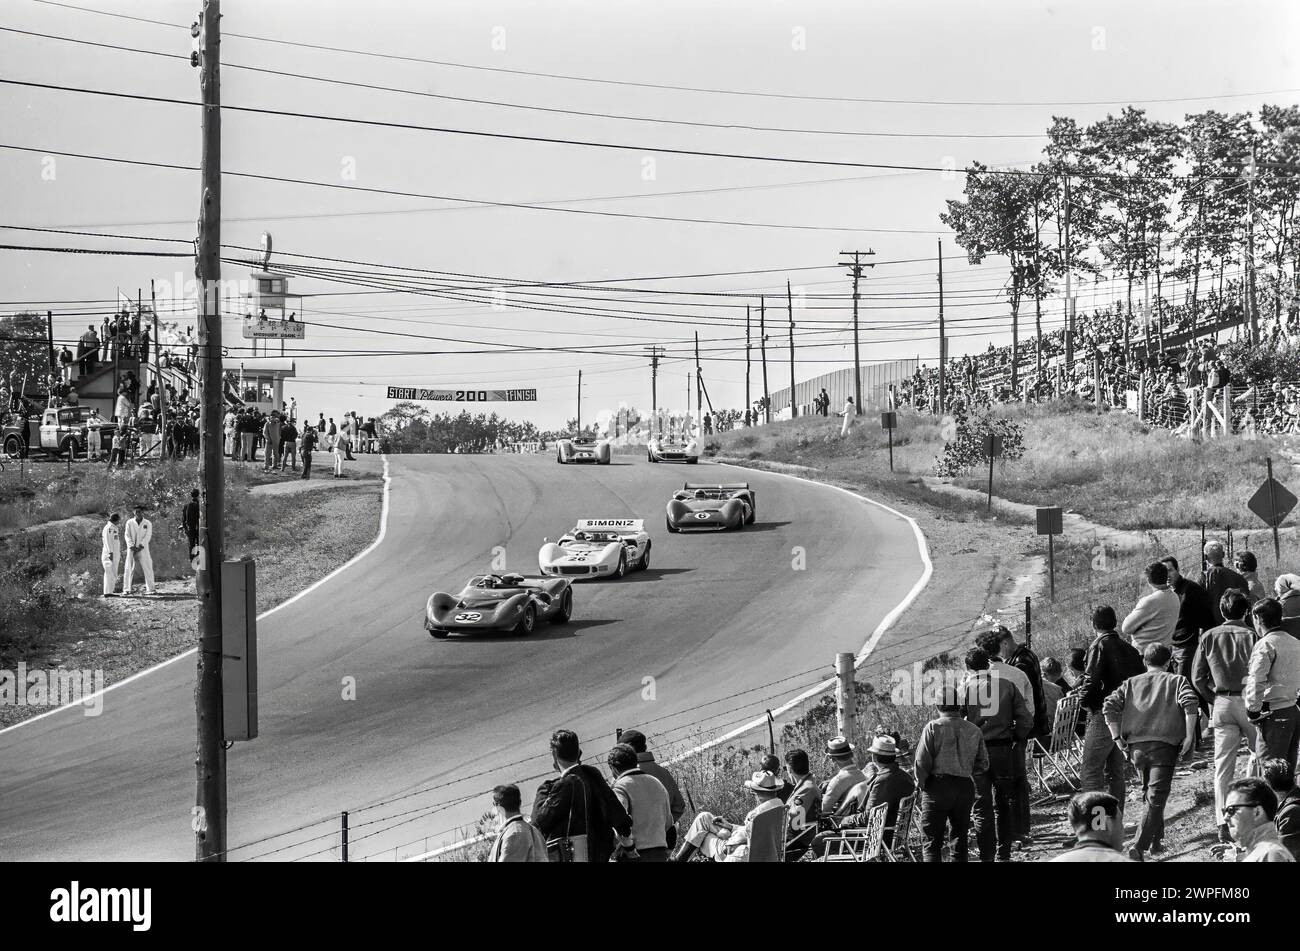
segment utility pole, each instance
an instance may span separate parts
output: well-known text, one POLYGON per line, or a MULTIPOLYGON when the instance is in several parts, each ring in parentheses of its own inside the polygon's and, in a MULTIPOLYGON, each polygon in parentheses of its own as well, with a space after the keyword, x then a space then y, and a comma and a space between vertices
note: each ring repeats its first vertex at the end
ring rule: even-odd
POLYGON ((1034 246, 1033 250, 1034 274, 1033 288, 1035 299, 1035 321, 1036 329, 1035 352, 1036 381, 1035 386, 1041 386, 1043 370, 1042 359, 1042 348, 1043 344, 1042 333, 1041 291, 1040 246, 1039 201, 1036 196, 1034 203, 1034 246))
POLYGON ((795 326, 793 318, 792 291, 790 281, 787 279, 787 298, 789 323, 790 384, 791 419, 797 418, 797 402, 795 394, 795 347, 794 338, 795 326))
POLYGON ((751 344, 750 340, 751 328, 751 319, 750 306, 746 305, 746 340, 745 353, 746 357, 745 380, 745 398, 746 414, 750 412, 752 406, 751 401, 750 379, 751 365, 751 344))
POLYGON ((202 488, 196 582, 199 605, 198 678, 194 694, 197 720, 196 805, 192 818, 198 861, 224 862, 226 849, 226 755, 223 731, 221 568, 224 558, 224 463, 222 437, 222 323, 220 311, 221 129, 219 70, 220 0, 204 0, 203 11, 191 34, 202 39, 195 64, 200 70, 202 106, 201 199, 195 273, 200 296, 198 330, 201 407, 200 481, 202 488))
POLYGON ((861 369, 859 331, 859 286, 863 267, 874 267, 874 264, 864 264, 861 257, 874 255, 874 251, 870 249, 866 251, 841 252, 841 256, 849 256, 853 260, 840 263, 850 268, 849 273, 853 280, 853 325, 854 347, 854 369, 855 415, 861 414, 862 408, 861 369))
POLYGON ((763 381, 764 403, 764 415, 765 423, 771 423, 771 410, 768 381, 766 354, 766 348, 767 336, 765 332, 765 298, 760 297, 760 345, 763 381))
POLYGON ((581 422, 582 394, 582 372, 579 368, 577 379, 577 424, 576 429, 579 434, 582 429, 581 422))
POLYGON ((705 392, 702 377, 702 368, 700 359, 699 338, 698 330, 694 335, 694 347, 696 368, 695 372, 696 394, 696 429, 697 437, 702 437, 703 431, 704 398, 705 392))
POLYGON ((1258 343, 1259 339, 1258 316, 1256 306, 1256 273, 1254 255, 1255 248, 1254 233, 1254 221, 1255 217, 1254 196, 1256 173, 1256 149, 1252 141, 1249 165, 1247 171, 1248 186, 1247 191, 1247 236, 1245 257, 1247 270, 1247 301, 1251 343, 1258 343))
POLYGON ((1065 291, 1065 361, 1067 370, 1072 369, 1074 360, 1074 307, 1071 289, 1070 246, 1070 179, 1067 174, 1064 178, 1063 222, 1063 248, 1065 291))
POLYGON ((47 335, 48 347, 49 369, 50 375, 58 377, 60 370, 56 357, 52 319, 52 310, 47 310, 47 335))
POLYGON ((167 403, 166 381, 161 376, 161 351, 159 335, 159 324, 157 312, 155 286, 151 278, 151 308, 153 316, 154 358, 154 374, 155 384, 158 388, 160 412, 158 425, 160 434, 159 453, 160 460, 164 458, 166 447, 166 425, 167 403))
POLYGON ((656 345, 649 348, 651 356, 652 384, 652 421, 651 432, 658 434, 662 434, 657 409, 657 373, 659 361, 659 349, 656 345))
POLYGON ((939 383, 938 410, 941 415, 946 412, 946 371, 947 353, 945 329, 942 239, 938 239, 938 274, 939 296, 938 322, 939 334, 939 368, 938 377, 939 383))

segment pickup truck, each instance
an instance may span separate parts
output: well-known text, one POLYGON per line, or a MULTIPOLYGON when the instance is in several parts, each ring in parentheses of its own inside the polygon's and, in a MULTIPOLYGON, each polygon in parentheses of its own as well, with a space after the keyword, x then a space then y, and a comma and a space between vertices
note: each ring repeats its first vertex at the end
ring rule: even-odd
MULTIPOLYGON (((0 424, 0 449, 9 459, 40 454, 55 458, 74 453, 85 455, 88 442, 88 420, 92 411, 86 406, 65 406, 56 408, 47 408, 38 415, 26 417, 16 413, 6 414, 0 424)), ((100 428, 102 450, 106 450, 117 428, 113 421, 102 421, 100 428)))

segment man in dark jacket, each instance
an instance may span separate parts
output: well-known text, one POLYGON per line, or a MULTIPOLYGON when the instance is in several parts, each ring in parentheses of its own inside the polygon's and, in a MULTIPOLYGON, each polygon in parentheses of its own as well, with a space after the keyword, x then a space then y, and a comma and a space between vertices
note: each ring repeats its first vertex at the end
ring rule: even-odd
POLYGON ((1095 636, 1085 655, 1083 676, 1074 692, 1081 696, 1081 706, 1089 713, 1083 741, 1080 774, 1082 791, 1107 791, 1123 805, 1125 798, 1125 757, 1113 740, 1101 714, 1105 698, 1130 677, 1143 672, 1144 666, 1137 650, 1120 636, 1116 629, 1117 620, 1113 607, 1103 605, 1094 611, 1092 620, 1095 636))
POLYGON ((1221 620, 1216 623, 1206 589, 1196 582, 1181 575, 1176 558, 1169 556, 1160 560, 1167 567, 1170 586, 1179 599, 1180 606, 1178 618, 1172 640, 1172 668, 1174 672, 1191 679, 1195 653, 1202 632, 1216 626, 1221 620))
MULTIPOLYGON (((1040 660, 1027 644, 1017 644, 1010 630, 999 626, 998 631, 1001 636, 999 650, 1006 663, 1024 673, 1030 682, 1033 707, 1033 726, 1028 737, 1017 746, 1017 754, 1022 762, 1027 754, 1030 741, 1036 738, 1048 739, 1052 729, 1052 717, 1042 686, 1042 674, 1040 660)), ((1029 832, 1031 826, 1030 807, 1031 793, 1027 770, 1022 770, 1017 780, 1018 784, 1017 806, 1019 811, 1017 825, 1017 840, 1027 844, 1032 841, 1029 832)))
POLYGON ((1263 761, 1261 765, 1263 777, 1277 795, 1278 807, 1274 819, 1281 842, 1299 862, 1300 860, 1300 790, 1295 785, 1293 768, 1287 760, 1280 758, 1274 758, 1263 761))
MULTIPOLYGON (((535 798, 532 820, 547 839, 549 857, 554 861, 564 861, 559 852, 563 840, 585 839, 586 862, 606 863, 613 854, 616 833, 620 844, 631 848, 632 821, 598 769, 581 763, 582 753, 577 736, 573 731, 561 729, 552 734, 551 745, 554 766, 559 773, 557 778, 543 782, 539 787, 535 798)), ((582 860, 582 846, 576 842, 578 860, 582 860)))
POLYGON ((991 672, 988 652, 976 646, 967 652, 964 662, 969 672, 964 684, 967 706, 967 718, 981 729, 988 756, 988 770, 974 776, 976 798, 973 809, 974 824, 981 862, 992 862, 995 858, 1009 862, 1013 842, 1020 837, 1019 779, 1026 770, 1023 743, 1033 727, 1033 717, 1019 687, 1010 678, 991 672))
POLYGON ((313 452, 317 443, 317 430, 307 427, 302 434, 302 479, 310 479, 312 458, 313 452))
POLYGON ((907 829, 896 829, 901 801, 916 792, 915 781, 897 763, 898 746, 894 736, 877 734, 868 750, 872 760, 872 767, 865 780, 852 789, 846 799, 847 811, 838 821, 836 829, 816 834, 810 850, 819 857, 825 852, 827 840, 837 835, 839 830, 867 827, 869 814, 879 805, 886 805, 882 840, 887 847, 892 845, 896 838, 905 838, 907 829))
POLYGON ((1206 627, 1222 625, 1224 621, 1220 611, 1220 603, 1223 596, 1229 589, 1237 589, 1249 595, 1250 585, 1238 572, 1224 565, 1226 554, 1224 545, 1215 539, 1206 543, 1203 550, 1206 568, 1202 575, 1201 584, 1207 594, 1209 605, 1213 618, 1213 624, 1206 627))
POLYGON ((192 559, 198 542, 200 523, 200 493, 199 489, 193 489, 191 499, 184 507, 182 514, 182 527, 187 539, 187 556, 192 559))

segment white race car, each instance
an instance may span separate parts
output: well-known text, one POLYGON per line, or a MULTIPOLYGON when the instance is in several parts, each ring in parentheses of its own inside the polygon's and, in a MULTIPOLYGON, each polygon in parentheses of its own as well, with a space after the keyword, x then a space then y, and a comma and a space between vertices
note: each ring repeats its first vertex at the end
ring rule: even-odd
POLYGON ((611 461, 611 447, 609 441, 588 435, 575 435, 558 438, 556 445, 557 462, 561 464, 586 463, 609 465, 611 461))
POLYGON ((648 461, 653 463, 670 462, 683 462, 689 464, 698 464, 699 453, 697 441, 693 438, 684 438, 673 437, 667 439, 661 435, 651 436, 647 444, 647 455, 648 461))
POLYGON ((544 544, 539 552, 539 569, 544 576, 621 578, 630 571, 649 568, 651 541, 644 529, 643 519, 613 518, 580 519, 574 527, 556 542, 544 544))

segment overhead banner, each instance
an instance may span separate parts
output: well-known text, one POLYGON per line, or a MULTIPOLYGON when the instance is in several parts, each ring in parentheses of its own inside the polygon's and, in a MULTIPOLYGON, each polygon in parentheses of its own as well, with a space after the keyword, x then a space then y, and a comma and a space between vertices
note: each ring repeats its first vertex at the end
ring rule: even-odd
POLYGON ((243 339, 284 339, 301 340, 305 339, 305 324, 299 321, 274 319, 243 318, 243 339))
POLYGON ((479 390, 459 389, 451 390, 388 386, 387 397, 394 400, 413 401, 480 402, 506 402, 537 401, 537 389, 479 390))

